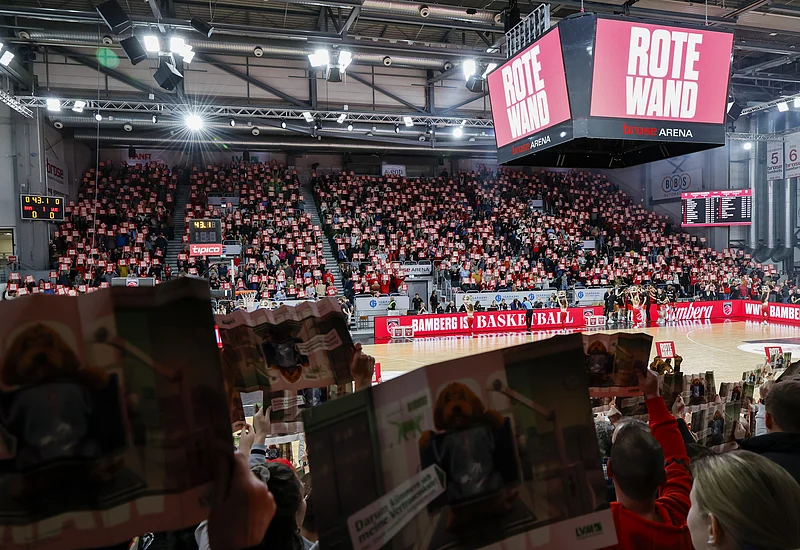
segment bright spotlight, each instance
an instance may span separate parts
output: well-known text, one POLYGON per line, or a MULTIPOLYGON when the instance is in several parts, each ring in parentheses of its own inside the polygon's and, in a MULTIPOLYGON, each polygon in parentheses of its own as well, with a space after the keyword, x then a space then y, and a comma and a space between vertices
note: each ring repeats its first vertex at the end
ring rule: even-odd
POLYGON ((170 37, 170 52, 177 54, 182 54, 186 45, 185 39, 178 37, 170 37))
POLYGON ((145 48, 147 52, 156 53, 160 51, 161 49, 159 37, 155 35, 147 35, 143 37, 143 39, 145 48))
POLYGON ((329 52, 325 49, 316 49, 313 54, 308 54, 308 58, 310 63, 313 67, 318 67, 327 66, 329 63, 329 52))
POLYGON ((467 59, 469 60, 464 61, 462 65, 463 75, 464 73, 465 80, 467 80, 476 73, 477 67, 475 60, 471 59, 467 59))
POLYGON ((235 119, 231 119, 229 122, 229 123, 231 127, 235 127, 236 126, 236 122, 235 119))
POLYGON ((566 137, 567 133, 563 131, 560 134, 560 136, 561 138, 566 137))
POLYGON ((340 70, 344 71, 349 66, 352 61, 352 52, 345 50, 339 52, 339 58, 338 56, 339 66, 340 70))
POLYGON ((86 105, 86 102, 81 100, 75 100, 74 103, 72 110, 77 113, 81 113, 83 112, 86 105))
POLYGON ((453 136, 457 138, 458 138, 462 137, 463 133, 463 129, 459 126, 453 129, 453 136))
POLYGON ((778 111, 781 112, 786 112, 790 109, 787 102, 782 102, 777 104, 778 111))
POLYGON ((13 59, 14 55, 11 51, 7 50, 0 57, 0 65, 7 67, 13 59))
POLYGON ((52 98, 48 98, 46 101, 47 110, 50 111, 57 112, 61 110, 61 104, 60 100, 52 98))
POLYGON ((280 125, 282 129, 286 129, 287 128, 287 124, 285 120, 281 120, 281 121, 280 125))
POLYGON ((394 127, 394 131, 395 133, 399 133, 400 131, 399 125, 397 124, 395 124, 394 127))
POLYGON ((414 125, 412 117, 408 116, 404 116, 403 119, 404 125, 407 127, 413 127, 414 125))
POLYGON ((744 150, 750 150, 752 147, 752 143, 750 142, 745 142, 743 145, 744 150))
POLYGON ((94 116, 95 120, 98 122, 102 121, 103 119, 102 115, 100 113, 96 113, 94 116))
POLYGON ((183 51, 182 56, 185 63, 190 64, 194 58, 196 53, 192 50, 192 46, 188 45, 186 45, 183 51))
POLYGON ((346 115, 345 113, 341 113, 337 118, 336 121, 338 124, 342 124, 345 120, 346 119, 346 115))
POLYGON ((155 115, 153 115, 151 120, 153 124, 157 124, 158 122, 158 117, 155 115))
POLYGON ((202 119, 199 115, 195 114, 190 114, 185 118, 185 123, 189 130, 196 132, 202 129, 204 124, 202 119))
POLYGON ((800 109, 800 96, 794 98, 793 103, 794 108, 799 109, 800 109))
POLYGON ((347 128, 348 131, 352 131, 354 127, 352 123, 348 123, 347 128))

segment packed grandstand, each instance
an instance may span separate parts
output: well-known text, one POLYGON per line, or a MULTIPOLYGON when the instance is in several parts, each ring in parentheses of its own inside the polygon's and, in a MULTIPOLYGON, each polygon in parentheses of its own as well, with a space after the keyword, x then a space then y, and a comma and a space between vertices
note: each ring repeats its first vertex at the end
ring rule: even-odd
MULTIPOLYGON (((298 174, 280 163, 174 168, 155 163, 117 166, 108 161, 86 171, 77 200, 67 206, 67 219, 52 236, 50 280, 22 280, 12 272, 7 296, 14 297, 17 292, 78 293, 110 285, 114 277, 151 277, 161 281, 185 274, 208 277, 213 290, 256 290, 260 299, 282 300, 337 295, 336 280, 323 254, 327 245, 339 263, 345 297, 351 300, 360 293, 391 294, 401 290, 405 274, 402 265, 408 261, 430 261, 437 269, 439 282, 464 291, 510 291, 639 285, 674 288, 678 298, 715 299, 744 298, 759 299, 763 281, 777 279, 774 265, 757 265, 743 249, 715 251, 702 239, 681 230, 666 217, 643 208, 602 176, 584 171, 554 171, 444 174, 431 179, 349 174, 312 174, 308 182, 317 204, 306 204, 298 174), (232 262, 218 262, 188 254, 188 219, 220 218, 224 225, 224 240, 242 247, 232 262), (176 212, 176 195, 181 188, 188 195, 183 212, 176 212), (168 243, 179 243, 173 258, 168 258, 168 243), (237 204, 211 200, 215 197, 234 197, 237 204), (312 212, 319 214, 323 227, 312 223, 312 212)), ((772 287, 771 302, 800 301, 791 282, 772 287)))

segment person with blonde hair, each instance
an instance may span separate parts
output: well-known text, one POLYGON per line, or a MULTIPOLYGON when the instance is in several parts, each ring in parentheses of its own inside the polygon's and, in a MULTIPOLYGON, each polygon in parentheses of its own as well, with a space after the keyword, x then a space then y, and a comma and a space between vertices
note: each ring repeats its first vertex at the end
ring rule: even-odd
POLYGON ((704 458, 692 464, 693 486, 690 496, 691 506, 687 519, 694 550, 720 549, 725 550, 800 550, 800 521, 796 518, 800 506, 800 486, 787 471, 768 459, 749 451, 734 451, 704 458))

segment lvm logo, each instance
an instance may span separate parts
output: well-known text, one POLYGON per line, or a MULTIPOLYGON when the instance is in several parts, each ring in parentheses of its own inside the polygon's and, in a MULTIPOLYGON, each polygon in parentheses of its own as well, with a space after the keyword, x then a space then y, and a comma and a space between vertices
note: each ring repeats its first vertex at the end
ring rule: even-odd
POLYGON ((576 539, 581 540, 595 536, 599 536, 603 534, 603 527, 601 522, 595 522, 597 523, 590 524, 580 527, 576 528, 576 539))

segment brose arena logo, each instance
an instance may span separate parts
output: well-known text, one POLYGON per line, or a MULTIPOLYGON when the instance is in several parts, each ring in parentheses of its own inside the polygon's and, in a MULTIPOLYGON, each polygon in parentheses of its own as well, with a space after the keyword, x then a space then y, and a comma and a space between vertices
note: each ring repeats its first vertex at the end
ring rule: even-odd
POLYGON ((623 133, 626 135, 635 135, 661 137, 682 137, 689 138, 693 137, 692 131, 688 129, 676 128, 664 128, 633 126, 623 122, 623 133))
POLYGON ((732 302, 724 302, 723 305, 723 314, 727 316, 731 315, 733 307, 733 306, 732 302))

